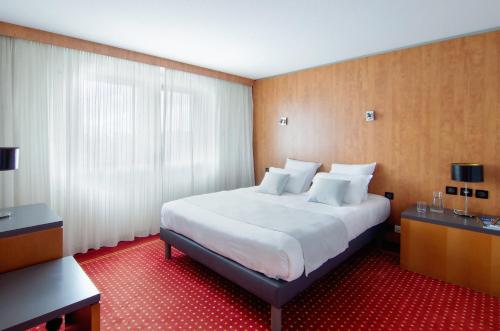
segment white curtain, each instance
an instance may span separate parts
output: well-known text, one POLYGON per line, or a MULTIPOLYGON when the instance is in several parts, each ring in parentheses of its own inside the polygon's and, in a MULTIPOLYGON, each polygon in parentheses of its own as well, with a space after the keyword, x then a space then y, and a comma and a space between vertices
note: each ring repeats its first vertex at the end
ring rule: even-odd
POLYGON ((103 246, 114 246, 121 240, 131 240, 135 237, 158 233, 161 203, 190 195, 253 185, 252 122, 252 100, 250 87, 202 76, 90 53, 10 38, 0 37, 0 146, 20 146, 20 167, 17 171, 0 173, 0 207, 39 202, 45 202, 64 218, 64 254, 72 254, 103 246))

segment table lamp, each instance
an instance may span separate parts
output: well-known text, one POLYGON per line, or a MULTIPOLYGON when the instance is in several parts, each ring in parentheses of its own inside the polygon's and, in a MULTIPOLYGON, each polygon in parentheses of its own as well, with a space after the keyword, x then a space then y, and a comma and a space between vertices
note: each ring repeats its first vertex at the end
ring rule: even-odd
MULTIPOLYGON (((0 171, 16 170, 18 168, 19 158, 19 147, 0 147, 0 171)), ((0 212, 0 219, 4 218, 8 218, 12 215, 9 211, 4 213, 0 212)))
POLYGON ((464 202, 464 210, 460 210, 454 209, 454 213, 458 215, 469 217, 474 217, 468 211, 468 207, 467 205, 469 192, 467 187, 467 183, 472 182, 483 182, 483 165, 475 163, 451 163, 451 176, 453 181, 459 181, 465 183, 464 194, 465 201, 464 202))

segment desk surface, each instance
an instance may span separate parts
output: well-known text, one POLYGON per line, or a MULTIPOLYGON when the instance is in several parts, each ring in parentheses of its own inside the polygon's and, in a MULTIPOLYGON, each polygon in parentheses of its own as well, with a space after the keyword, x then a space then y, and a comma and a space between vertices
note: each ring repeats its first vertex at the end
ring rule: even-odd
POLYGON ((25 329, 99 302, 100 298, 100 293, 73 257, 66 257, 11 272, 0 274, 0 330, 9 329, 25 329))
POLYGON ((62 218, 56 214, 45 204, 41 203, 42 204, 36 204, 17 206, 16 207, 0 209, 0 212, 12 212, 12 217, 0 219, 0 238, 44 230, 57 227, 61 227, 63 225, 62 218))
POLYGON ((414 205, 402 212, 401 217, 414 220, 441 225, 454 227, 463 229, 491 234, 500 236, 500 231, 489 229, 484 227, 482 221, 476 218, 472 218, 461 216, 454 214, 452 210, 448 209, 444 209, 444 213, 439 213, 431 212, 428 208, 425 213, 419 213, 416 209, 416 205, 414 205))

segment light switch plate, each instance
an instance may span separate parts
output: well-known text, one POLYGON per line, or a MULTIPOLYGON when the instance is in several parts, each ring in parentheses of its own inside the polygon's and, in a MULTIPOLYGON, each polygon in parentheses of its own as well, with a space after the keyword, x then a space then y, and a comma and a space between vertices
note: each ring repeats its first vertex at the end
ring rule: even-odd
POLYGON ((473 197, 474 190, 470 188, 467 188, 467 194, 466 193, 465 194, 466 190, 463 186, 461 189, 460 187, 460 195, 463 196, 468 195, 466 196, 469 197, 473 197))
POLYGON ((446 186, 446 194, 451 195, 456 195, 458 194, 457 187, 451 186, 446 186))
POLYGON ((288 123, 288 118, 286 117, 281 117, 279 121, 279 124, 282 126, 286 126, 288 123))
POLYGON ((488 199, 489 196, 489 192, 486 190, 476 190, 475 193, 475 197, 477 198, 484 199, 488 199))

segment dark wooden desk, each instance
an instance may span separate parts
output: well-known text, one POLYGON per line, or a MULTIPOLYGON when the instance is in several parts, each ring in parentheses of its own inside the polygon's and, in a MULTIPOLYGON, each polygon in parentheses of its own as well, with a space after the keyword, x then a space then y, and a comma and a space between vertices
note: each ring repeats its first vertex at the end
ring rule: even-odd
POLYGON ((72 256, 59 259, 10 272, 0 274, 0 330, 24 330, 66 314, 66 326, 73 330, 89 330, 94 331, 99 330, 99 307, 100 293, 72 256))
POLYGON ((500 297, 500 231, 484 228, 482 222, 476 219, 455 215, 452 210, 447 209, 441 214, 428 211, 424 213, 418 213, 414 205, 403 212, 401 216, 401 266, 406 269, 449 282, 468 287, 500 297))
POLYGON ((34 204, 2 209, 0 211, 11 212, 13 215, 9 218, 0 219, 0 273, 6 272, 32 265, 48 261, 62 257, 63 229, 63 223, 61 217, 56 214, 45 204, 34 204))

